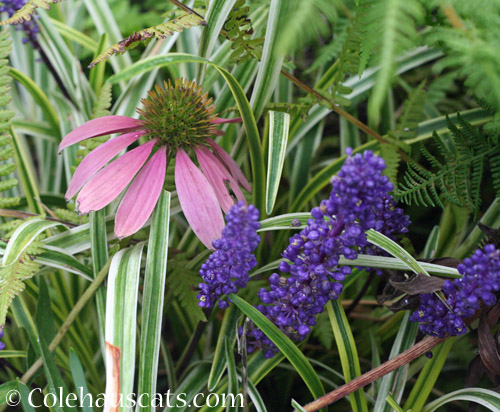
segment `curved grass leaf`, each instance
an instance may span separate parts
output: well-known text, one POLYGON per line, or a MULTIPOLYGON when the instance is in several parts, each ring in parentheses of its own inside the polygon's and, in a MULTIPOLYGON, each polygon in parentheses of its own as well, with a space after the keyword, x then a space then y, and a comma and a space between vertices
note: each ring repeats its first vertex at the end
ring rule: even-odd
MULTIPOLYGON (((373 412, 392 412, 391 405, 386 402, 386 398, 392 395, 396 403, 400 401, 404 391, 408 373, 408 365, 406 365, 386 375, 382 378, 379 390, 377 392, 377 399, 374 407, 373 412)), ((408 321, 411 313, 407 311, 401 322, 401 324, 395 339, 390 353, 388 358, 391 359, 408 349, 414 343, 418 329, 418 323, 408 321)))
POLYGON ((232 304, 225 312, 224 317, 219 333, 213 359, 207 386, 208 390, 211 391, 217 386, 223 374, 227 364, 227 358, 225 354, 225 339, 229 339, 229 343, 233 344, 236 337, 236 332, 237 322, 240 314, 232 304))
MULTIPOLYGON (((356 347, 353 335, 343 308, 339 300, 329 301, 326 306, 337 346, 344 376, 346 383, 361 375, 361 370, 356 347)), ((362 388, 349 395, 350 404, 353 412, 368 412, 367 400, 363 388, 362 388)))
MULTIPOLYGON (((133 391, 135 363, 137 301, 142 252, 144 247, 144 241, 133 247, 121 250, 113 256, 109 270, 106 303, 105 339, 106 343, 106 397, 110 399, 117 399, 121 394, 124 398, 133 391), (120 353, 118 358, 113 356, 116 352, 120 353), (113 372, 119 371, 118 376, 113 372)), ((131 410, 124 407, 122 411, 131 410)))
POLYGON ((290 362, 306 384, 314 398, 318 398, 324 394, 324 388, 318 376, 307 359, 292 341, 277 328, 274 324, 255 308, 237 295, 231 294, 229 297, 233 303, 255 323, 278 348, 281 352, 290 362))
POLYGON ((379 247, 387 252, 392 255, 396 257, 406 264, 408 268, 415 272, 417 274, 422 273, 427 276, 430 276, 426 269, 409 254, 405 249, 400 246, 395 242, 386 236, 378 232, 373 229, 369 229, 366 233, 368 242, 369 242, 379 247))
MULTIPOLYGON (((138 385, 138 397, 142 394, 156 394, 156 387, 161 334, 163 307, 169 239, 170 203, 171 194, 163 190, 153 213, 152 223, 148 246, 142 306, 142 320, 138 385)), ((155 408, 151 407, 138 408, 139 411, 148 411, 152 412, 155 408)))
POLYGON ((404 410, 412 410, 412 412, 420 412, 424 406, 441 372, 452 346, 456 339, 451 337, 434 349, 432 358, 427 360, 404 405, 404 410))
POLYGON ((422 410, 422 412, 433 412, 444 405, 451 402, 462 400, 476 403, 483 406, 491 411, 496 412, 500 410, 500 394, 497 393, 490 390, 478 388, 466 388, 445 395, 426 405, 422 410))
MULTIPOLYGON (((212 0, 209 4, 206 16, 206 24, 202 32, 200 39, 199 51, 198 53, 200 57, 209 58, 217 41, 219 35, 229 14, 233 8, 236 0, 212 0)), ((201 83, 204 77, 205 65, 198 67, 197 75, 196 77, 197 83, 201 83)))
POLYGON ((311 218, 311 214, 307 212, 300 212, 298 213, 291 213, 277 216, 265 219, 260 221, 261 226, 258 231, 287 230, 292 229, 303 229, 308 219, 311 218))
POLYGON ((268 162, 266 188, 266 210, 267 214, 271 214, 277 197, 283 166, 285 158, 290 120, 290 114, 282 112, 269 111, 269 145, 268 162))
POLYGON ((18 389, 18 385, 17 381, 13 380, 15 381, 6 382, 0 385, 0 405, 4 405, 7 401, 11 401, 11 398, 7 399, 7 396, 10 395, 10 394, 12 390, 16 390, 18 389))
POLYGON ((250 103, 255 115, 256 119, 259 119, 263 111, 277 84, 285 55, 284 51, 280 47, 280 30, 286 26, 290 9, 296 4, 295 0, 271 0, 265 33, 265 37, 261 60, 259 66, 250 103))
POLYGON ((93 412, 93 407, 89 404, 91 403, 84 400, 88 399, 87 394, 89 393, 82 364, 81 363, 74 349, 71 348, 69 354, 69 364, 74 383, 75 388, 77 388, 78 396, 81 392, 82 398, 78 400, 81 402, 83 412, 93 412))
POLYGON ((17 260, 23 252, 36 238, 39 234, 48 229, 55 226, 60 226, 64 227, 61 223, 52 221, 47 221, 39 218, 35 218, 22 223, 16 230, 9 241, 5 250, 2 262, 2 266, 7 266, 12 264, 17 261, 17 260))

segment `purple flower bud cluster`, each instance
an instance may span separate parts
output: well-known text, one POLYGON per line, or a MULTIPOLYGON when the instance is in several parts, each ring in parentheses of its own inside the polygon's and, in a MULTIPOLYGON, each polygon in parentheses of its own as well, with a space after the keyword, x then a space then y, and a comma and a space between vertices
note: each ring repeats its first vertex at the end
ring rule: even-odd
MULTIPOLYGON (((212 244, 215 250, 201 267, 200 274, 205 282, 199 284, 200 292, 198 296, 200 307, 212 308, 217 300, 224 295, 237 292, 239 288, 244 288, 248 283, 250 270, 255 267, 257 263, 253 252, 257 247, 260 241, 260 236, 256 233, 260 226, 258 209, 252 205, 247 206, 241 201, 230 209, 226 216, 226 225, 222 232, 222 238, 214 240, 212 244)), ((228 302, 224 300, 219 300, 218 304, 221 309, 228 308, 228 302)))
MULTIPOLYGON (((33 20, 37 17, 33 15, 30 21, 23 21, 20 25, 22 30, 25 32, 26 36, 23 40, 23 43, 31 42, 32 43, 36 40, 36 36, 39 31, 38 25, 33 20)), ((6 12, 10 18, 20 9, 24 6, 27 0, 3 0, 0 4, 0 12, 6 12)))
MULTIPOLYGON (((406 232, 409 220, 402 210, 395 207, 394 201, 389 193, 393 190, 393 184, 382 173, 386 166, 384 160, 369 151, 352 156, 349 150, 349 156, 338 174, 331 180, 332 190, 329 198, 322 201, 320 206, 312 209, 307 225, 300 233, 292 236, 289 245, 282 255, 286 260, 279 265, 280 272, 288 273, 290 277, 280 276, 275 273, 270 276, 270 289, 260 289, 259 294, 262 304, 257 308, 294 341, 302 341, 316 323, 316 316, 322 312, 326 303, 339 297, 343 289, 342 283, 351 270, 349 266, 338 266, 340 256, 353 260, 362 252, 376 253, 374 249, 369 246, 365 231, 373 228, 389 236, 393 235, 397 232, 406 232)), ((249 331, 249 352, 263 348, 267 357, 273 356, 276 347, 254 326, 249 331)))
MULTIPOLYGON (((4 343, 0 341, 0 351, 4 349, 5 349, 5 345, 4 343)), ((4 332, 2 329, 0 332, 0 339, 3 338, 4 334, 4 332)))
POLYGON ((443 286, 443 293, 446 299, 446 305, 434 294, 425 294, 420 296, 420 305, 410 318, 413 322, 420 322, 419 328, 423 333, 434 336, 443 337, 447 335, 454 336, 464 334, 467 329, 463 319, 472 318, 482 303, 487 306, 492 306, 498 301, 495 292, 500 291, 500 250, 496 249, 494 245, 490 244, 481 249, 476 250, 470 258, 466 258, 457 268, 462 277, 454 280, 446 280, 443 286))

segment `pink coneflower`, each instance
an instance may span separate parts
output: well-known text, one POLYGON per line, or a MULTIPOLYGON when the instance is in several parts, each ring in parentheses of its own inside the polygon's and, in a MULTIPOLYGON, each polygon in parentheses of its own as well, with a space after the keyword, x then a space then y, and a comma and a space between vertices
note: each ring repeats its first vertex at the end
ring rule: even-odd
POLYGON ((222 133, 215 126, 221 123, 240 122, 240 119, 219 119, 214 113, 215 107, 207 96, 197 84, 180 79, 173 84, 164 82, 164 88, 157 86, 155 91, 150 91, 148 99, 142 99, 144 109, 137 109, 143 118, 139 120, 130 117, 113 115, 94 119, 80 126, 67 135, 60 144, 60 150, 86 139, 114 133, 121 133, 95 149, 85 157, 76 170, 66 193, 66 198, 70 199, 79 192, 76 201, 79 212, 84 214, 104 208, 114 200, 128 187, 118 208, 115 219, 115 235, 120 238, 131 235, 140 229, 150 217, 163 187, 168 160, 175 158, 175 181, 178 197, 186 219, 199 239, 208 247, 212 248, 212 240, 220 238, 224 224, 221 207, 226 213, 235 202, 228 191, 227 183, 239 201, 245 201, 240 185, 250 192, 251 187, 236 163, 211 137, 222 133), (111 162, 121 152, 142 137, 146 141, 111 162), (200 168, 191 160, 190 155, 197 158, 200 168))

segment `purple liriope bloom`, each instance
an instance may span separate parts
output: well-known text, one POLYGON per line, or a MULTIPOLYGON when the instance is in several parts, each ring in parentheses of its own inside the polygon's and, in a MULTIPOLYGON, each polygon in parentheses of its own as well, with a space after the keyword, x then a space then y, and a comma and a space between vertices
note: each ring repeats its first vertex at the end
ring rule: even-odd
MULTIPOLYGON (((217 300, 224 295, 237 292, 239 288, 244 288, 248 283, 250 270, 256 266, 257 262, 253 253, 260 241, 260 236, 256 233, 260 226, 258 209, 252 205, 247 206, 244 202, 240 201, 230 209, 226 216, 226 225, 222 231, 222 237, 212 242, 215 250, 201 267, 200 274, 205 282, 199 284, 200 292, 198 296, 200 307, 212 308, 217 300)), ((228 308, 228 302, 224 300, 219 300, 218 304, 221 309, 228 308)))
MULTIPOLYGON (((30 21, 23 21, 20 25, 20 30, 24 30, 26 37, 21 40, 25 43, 30 42, 33 44, 36 40, 36 36, 39 32, 39 28, 34 20, 37 16, 33 16, 30 21)), ((0 4, 0 12, 6 12, 10 18, 20 9, 26 4, 27 0, 2 0, 0 4)))
MULTIPOLYGON (((270 289, 261 289, 258 294, 262 302, 257 308, 294 341, 302 341, 316 323, 316 316, 323 311, 325 304, 330 300, 337 299, 342 292, 344 278, 351 273, 351 267, 338 265, 341 256, 352 260, 356 259, 359 253, 377 253, 375 249, 369 245, 365 232, 371 228, 392 237, 397 233, 406 233, 409 220, 402 210, 395 207, 395 203, 390 193, 393 189, 392 183, 382 173, 386 166, 384 160, 369 151, 352 156, 349 149, 347 159, 338 174, 331 180, 332 190, 328 199, 322 201, 320 206, 313 208, 306 227, 298 234, 291 236, 289 245, 282 255, 287 260, 278 265, 281 272, 288 273, 290 277, 280 276, 275 273, 270 276, 270 289)), ((277 349, 261 331, 254 327, 249 329, 248 350, 263 349, 267 357, 271 357, 277 349)))
POLYGON ((434 336, 443 337, 447 335, 454 336, 464 334, 467 330, 464 319, 472 318, 480 308, 481 302, 487 306, 493 306, 497 301, 495 293, 500 290, 500 250, 496 249, 494 245, 490 244, 481 249, 476 250, 470 258, 466 258, 457 268, 462 277, 454 280, 446 280, 443 286, 443 293, 446 299, 447 306, 434 294, 425 294, 420 296, 420 305, 412 315, 411 320, 420 323, 419 328, 423 333, 434 336))
MULTIPOLYGON (((0 341, 0 351, 4 349, 5 349, 5 345, 4 343, 0 341)), ((2 329, 0 332, 0 339, 3 338, 4 334, 4 332, 2 329)))

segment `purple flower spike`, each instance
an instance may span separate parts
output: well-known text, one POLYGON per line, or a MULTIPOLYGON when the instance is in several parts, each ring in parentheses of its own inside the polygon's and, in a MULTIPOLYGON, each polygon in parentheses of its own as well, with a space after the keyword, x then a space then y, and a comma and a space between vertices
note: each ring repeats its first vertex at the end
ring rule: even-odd
POLYGON ((464 319, 472 318, 480 307, 482 301, 485 306, 493 306, 497 301, 495 293, 500 290, 500 251, 490 244, 481 249, 476 250, 470 258, 466 258, 457 268, 462 278, 446 281, 443 286, 443 292, 446 298, 446 302, 449 308, 434 294, 425 294, 420 297, 420 307, 411 315, 411 321, 420 322, 419 328, 423 333, 434 336, 443 337, 447 335, 454 336, 464 334, 467 330, 464 319))
MULTIPOLYGON (((290 274, 288 278, 274 273, 269 279, 270 289, 260 289, 259 296, 262 302, 257 308, 294 341, 302 341, 316 323, 316 316, 323 311, 325 304, 330 300, 338 299, 343 289, 342 283, 351 272, 351 268, 347 266, 342 267, 337 264, 341 256, 351 260, 356 259, 359 253, 381 253, 367 243, 365 231, 372 228, 392 237, 397 233, 406 233, 409 220, 402 210, 395 207, 395 203, 389 192, 393 190, 393 184, 382 173, 386 166, 384 160, 369 151, 351 156, 352 150, 349 150, 347 160, 337 175, 331 180, 332 190, 329 198, 322 201, 320 206, 312 209, 307 225, 300 233, 292 236, 289 245, 282 255, 287 261, 282 262, 279 267, 280 271, 290 274)), ((271 357, 277 349, 261 331, 254 327, 249 329, 249 352, 259 349, 264 350, 266 356, 271 357)))
MULTIPOLYGON (((198 296, 200 307, 212 308, 217 300, 224 295, 237 292, 239 288, 244 288, 248 283, 250 270, 255 267, 257 263, 253 252, 257 247, 260 241, 260 236, 256 233, 260 226, 258 209, 252 205, 247 206, 241 201, 230 209, 226 216, 227 224, 222 231, 222 237, 212 242, 215 250, 201 267, 200 274, 205 282, 199 284, 200 292, 198 296)), ((220 299, 218 303, 221 309, 228 307, 228 302, 220 299)))
MULTIPOLYGON (((0 351, 4 349, 5 349, 5 345, 4 343, 0 341, 0 351)), ((0 339, 3 338, 4 334, 4 332, 2 329, 0 332, 0 339)))

